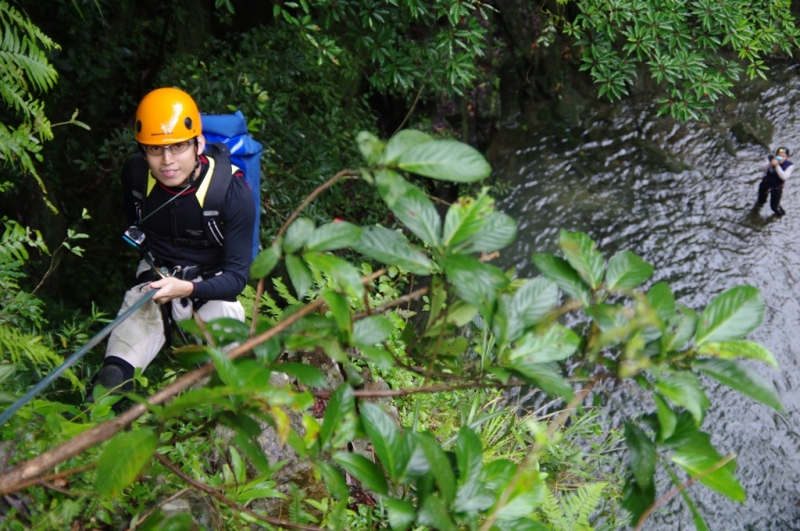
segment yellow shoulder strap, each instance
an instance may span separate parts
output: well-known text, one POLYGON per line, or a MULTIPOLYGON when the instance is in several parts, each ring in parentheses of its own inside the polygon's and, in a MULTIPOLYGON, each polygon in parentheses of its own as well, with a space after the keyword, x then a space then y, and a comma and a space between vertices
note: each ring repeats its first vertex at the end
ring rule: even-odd
POLYGON ((209 168, 207 172, 206 177, 201 184, 197 191, 195 195, 201 207, 204 205, 204 201, 210 185, 214 172, 215 166, 215 162, 212 157, 208 157, 209 164, 209 168))
POLYGON ((145 196, 148 197, 151 192, 157 181, 156 180, 152 175, 152 174, 149 169, 148 171, 148 175, 146 192, 145 196))

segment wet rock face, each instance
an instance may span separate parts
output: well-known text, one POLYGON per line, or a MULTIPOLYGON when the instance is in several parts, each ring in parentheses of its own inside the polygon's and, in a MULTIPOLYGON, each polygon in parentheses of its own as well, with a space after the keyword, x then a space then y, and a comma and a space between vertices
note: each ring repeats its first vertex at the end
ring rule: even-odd
POLYGON ((773 139, 774 131, 774 124, 753 109, 747 109, 731 127, 731 130, 737 141, 744 144, 749 143, 759 145, 769 150, 773 139))

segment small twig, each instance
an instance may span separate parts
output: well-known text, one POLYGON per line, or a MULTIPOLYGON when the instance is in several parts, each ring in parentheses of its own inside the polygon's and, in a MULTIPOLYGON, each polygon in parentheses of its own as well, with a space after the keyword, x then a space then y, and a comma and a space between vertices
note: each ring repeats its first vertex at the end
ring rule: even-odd
POLYGON ((29 480, 19 484, 19 486, 14 490, 20 490, 37 484, 41 481, 50 481, 63 478, 97 468, 95 463, 82 466, 56 473, 29 480))
POLYGON ((673 497, 696 482, 719 469, 723 467, 737 456, 735 454, 730 454, 711 467, 695 477, 689 479, 680 485, 674 488, 659 499, 646 509, 644 513, 640 517, 636 524, 635 531, 639 531, 648 517, 653 511, 673 497))
POLYGON ((404 119, 392 135, 393 136, 399 132, 405 125, 409 119, 415 109, 423 91, 426 85, 427 84, 422 84, 409 111, 406 115, 404 119))
POLYGON ((166 499, 162 501, 145 513, 142 517, 137 520, 137 522, 128 528, 128 531, 132 531, 139 527, 143 522, 164 505, 178 498, 192 489, 188 488, 189 487, 182 489, 173 495, 166 499))
MULTIPOLYGON (((502 384, 498 382, 489 382, 487 383, 475 382, 452 385, 436 385, 424 387, 412 388, 381 390, 357 390, 353 391, 354 397, 365 398, 384 398, 404 396, 420 393, 437 393, 468 389, 480 389, 484 388, 499 389, 518 387, 529 385, 528 382, 518 381, 512 381, 506 384, 502 384)), ((330 398, 333 394, 333 391, 321 390, 310 391, 313 396, 326 399, 330 398)))
POLYGON ((208 494, 235 510, 246 514, 254 518, 272 525, 305 531, 324 531, 323 529, 315 526, 310 526, 293 523, 285 520, 264 516, 234 502, 210 487, 193 479, 182 471, 168 459, 160 454, 154 453, 155 457, 163 464, 190 486, 208 494))
POLYGON ((80 497, 81 495, 64 488, 58 487, 53 484, 40 480, 37 484, 47 488, 61 493, 67 495, 71 497, 80 497))

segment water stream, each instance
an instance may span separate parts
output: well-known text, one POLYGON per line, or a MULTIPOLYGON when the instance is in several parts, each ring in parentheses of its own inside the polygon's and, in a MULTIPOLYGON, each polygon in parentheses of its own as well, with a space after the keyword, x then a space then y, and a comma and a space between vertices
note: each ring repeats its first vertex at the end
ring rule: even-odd
MULTIPOLYGON (((797 152, 793 158, 800 165, 800 68, 789 66, 736 101, 721 102, 708 123, 680 123, 657 117, 655 99, 642 96, 596 113, 572 127, 539 120, 534 111, 501 130, 489 155, 498 178, 511 188, 500 202, 500 208, 519 221, 519 236, 513 247, 504 250, 498 265, 505 269, 514 265, 521 276, 539 275, 531 261, 531 252, 555 252, 559 229, 587 232, 607 258, 621 248, 632 250, 655 266, 654 281, 668 281, 679 303, 701 310, 718 294, 734 285, 749 284, 760 289, 768 304, 763 324, 748 337, 767 346, 776 355, 781 371, 756 362, 746 364, 776 385, 787 411, 786 418, 738 393, 705 380, 712 407, 703 426, 722 455, 737 453, 738 475, 748 494, 744 504, 735 503, 697 483, 689 489, 711 530, 800 530, 800 390, 800 305, 797 284, 800 277, 800 168, 785 187, 782 204, 788 214, 782 218, 773 217, 768 204, 755 216, 751 212, 761 175, 756 169, 769 152, 762 146, 739 143, 729 131, 735 117, 754 111, 775 125, 771 149, 784 145, 797 152)), ((689 512, 678 495, 650 520, 644 529, 671 530, 695 529, 689 512)), ((613 407, 625 408, 629 395, 621 393, 613 407)))

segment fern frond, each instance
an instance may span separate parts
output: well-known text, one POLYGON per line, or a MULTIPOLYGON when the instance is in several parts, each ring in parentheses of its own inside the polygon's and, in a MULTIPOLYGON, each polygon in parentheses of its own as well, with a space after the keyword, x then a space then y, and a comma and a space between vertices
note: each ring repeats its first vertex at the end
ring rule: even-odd
POLYGON ((577 525, 590 526, 589 517, 597 508, 601 501, 602 490, 607 486, 606 481, 582 486, 578 490, 571 494, 564 496, 562 503, 564 508, 564 512, 568 519, 577 525))
POLYGON ((289 305, 293 305, 300 304, 300 301, 293 296, 292 296, 287 287, 278 276, 272 278, 273 285, 278 293, 289 305))
POLYGON ((561 530, 568 529, 569 521, 564 515, 562 509, 554 495, 549 489, 545 489, 545 494, 539 508, 546 518, 548 522, 552 524, 554 529, 561 530))
MULTIPOLYGON (((44 368, 51 369, 58 367, 65 360, 42 342, 42 336, 23 333, 18 328, 0 324, 0 360, 9 360, 13 363, 22 365, 26 367, 34 366, 38 369, 44 368)), ((79 389, 83 385, 70 368, 63 374, 79 389)))
MULTIPOLYGON (((4 0, 0 0, 0 23, 4 29, 3 36, 0 46, 4 53, 0 66, 6 75, 4 81, 12 80, 18 89, 29 92, 25 79, 31 84, 34 90, 46 91, 54 85, 57 79, 57 73, 47 59, 45 52, 59 47, 33 23, 4 0), (13 71, 21 71, 24 75, 23 84, 16 75, 10 75, 13 71)), ((2 91, 4 100, 8 91, 2 91)), ((9 105, 13 105, 13 101, 5 100, 9 105)))
POLYGON ((280 319, 283 315, 283 311, 278 307, 277 303, 268 293, 264 292, 261 298, 261 304, 266 306, 268 314, 276 321, 280 319))

